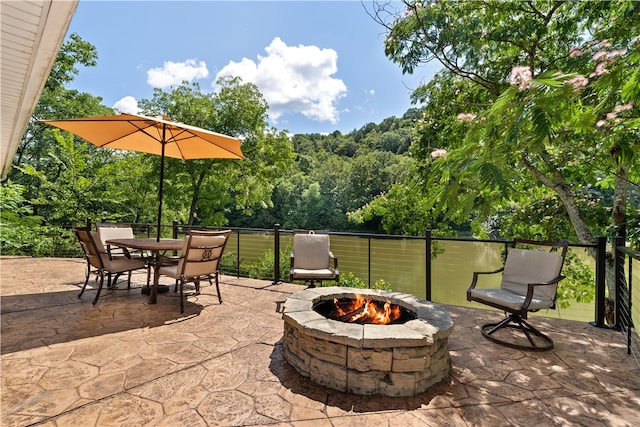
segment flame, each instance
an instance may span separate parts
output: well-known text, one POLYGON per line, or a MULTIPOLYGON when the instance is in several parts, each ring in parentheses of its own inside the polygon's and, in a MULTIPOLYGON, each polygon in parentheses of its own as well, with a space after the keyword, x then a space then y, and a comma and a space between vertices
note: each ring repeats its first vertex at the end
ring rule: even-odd
POLYGON ((399 318, 401 315, 400 305, 392 305, 388 298, 381 310, 378 304, 374 300, 364 298, 360 295, 356 294, 355 298, 352 299, 350 303, 346 304, 345 303, 339 304, 338 299, 334 299, 335 309, 340 320, 351 323, 356 322, 360 323, 383 324, 388 324, 399 318))

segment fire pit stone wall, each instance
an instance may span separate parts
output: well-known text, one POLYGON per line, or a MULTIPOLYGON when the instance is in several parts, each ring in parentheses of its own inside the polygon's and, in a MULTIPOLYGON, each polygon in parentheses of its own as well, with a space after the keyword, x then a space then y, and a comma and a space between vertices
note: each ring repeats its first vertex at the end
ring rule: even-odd
POLYGON ((431 386, 447 377, 450 369, 450 362, 447 341, 453 326, 451 318, 443 307, 412 295, 399 293, 340 287, 311 288, 295 293, 286 300, 284 314, 284 355, 286 360, 302 375, 321 385, 345 392, 364 395, 412 396, 425 391, 431 386), (346 323, 329 319, 313 310, 314 304, 329 299, 346 297, 355 299, 356 293, 369 298, 400 305, 416 314, 416 319, 400 324, 385 325, 346 323))

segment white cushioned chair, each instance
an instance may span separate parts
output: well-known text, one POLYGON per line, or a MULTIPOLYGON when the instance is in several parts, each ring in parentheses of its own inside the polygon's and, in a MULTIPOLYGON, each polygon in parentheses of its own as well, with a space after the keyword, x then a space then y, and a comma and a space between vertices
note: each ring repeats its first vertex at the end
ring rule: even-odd
POLYGON ((290 256, 290 282, 297 280, 301 280, 306 283, 309 282, 311 287, 314 287, 316 282, 322 283, 323 280, 332 280, 339 281, 338 259, 334 255, 330 249, 330 240, 328 234, 321 234, 310 231, 308 232, 296 232, 293 236, 293 250, 290 256))
MULTIPOLYGON (((102 244, 106 250, 111 260, 116 260, 125 258, 132 259, 143 259, 148 264, 147 273, 147 287, 150 280, 150 268, 153 261, 153 256, 139 251, 131 251, 126 248, 118 247, 113 247, 105 242, 114 239, 130 239, 135 237, 132 227, 124 224, 108 223, 96 223, 96 229, 102 244)), ((109 276, 110 287, 116 287, 117 276, 112 284, 109 276)), ((129 283, 131 279, 131 272, 129 272, 129 279, 129 283)))
POLYGON ((554 309, 556 302, 556 292, 558 284, 564 277, 561 273, 569 242, 540 242, 518 239, 513 241, 517 245, 525 245, 527 249, 515 248, 509 249, 504 266, 497 270, 485 272, 474 272, 472 282, 467 291, 467 300, 477 302, 506 311, 506 316, 500 323, 489 323, 482 326, 481 331, 484 337, 498 343, 515 348, 527 350, 547 350, 553 348, 553 340, 525 321, 528 313, 544 309, 554 309), (480 275, 501 273, 502 277, 499 288, 483 288, 477 287, 480 275), (524 333, 525 341, 520 339, 513 331, 524 333))

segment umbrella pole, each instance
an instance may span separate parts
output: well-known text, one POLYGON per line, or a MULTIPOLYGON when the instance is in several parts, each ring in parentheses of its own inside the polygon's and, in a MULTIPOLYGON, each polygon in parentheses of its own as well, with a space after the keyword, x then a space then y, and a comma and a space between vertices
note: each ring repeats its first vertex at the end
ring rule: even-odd
POLYGON ((159 243, 161 232, 161 224, 162 206, 162 202, 164 174, 165 147, 166 142, 165 135, 167 125, 163 124, 163 132, 161 145, 162 145, 160 165, 160 180, 159 185, 158 204, 157 227, 157 240, 159 243))

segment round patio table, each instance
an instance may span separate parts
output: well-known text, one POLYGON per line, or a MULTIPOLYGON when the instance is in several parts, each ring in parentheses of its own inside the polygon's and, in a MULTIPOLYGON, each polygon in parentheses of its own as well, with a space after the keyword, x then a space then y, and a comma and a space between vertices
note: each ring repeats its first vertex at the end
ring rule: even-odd
POLYGON ((155 238, 128 238, 126 239, 114 239, 106 241, 106 244, 115 246, 152 252, 154 255, 154 280, 149 299, 149 304, 155 304, 157 301, 157 297, 159 281, 159 271, 161 254, 167 251, 178 251, 182 249, 184 242, 182 239, 173 239, 165 238, 158 240, 155 238))

